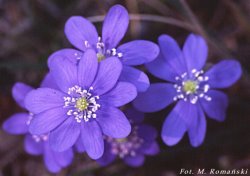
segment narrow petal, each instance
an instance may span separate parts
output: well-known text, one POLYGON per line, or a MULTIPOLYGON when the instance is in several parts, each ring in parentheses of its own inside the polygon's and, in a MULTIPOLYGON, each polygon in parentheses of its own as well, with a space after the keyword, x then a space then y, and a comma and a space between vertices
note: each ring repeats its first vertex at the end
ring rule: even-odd
POLYGON ((185 101, 181 100, 180 103, 182 105, 179 105, 183 108, 180 110, 184 113, 182 115, 180 112, 180 116, 184 121, 186 125, 186 126, 188 129, 192 127, 192 126, 195 122, 197 119, 199 114, 198 113, 198 104, 193 104, 187 101, 185 101))
POLYGON ((124 111, 127 118, 133 123, 138 124, 143 122, 144 118, 144 113, 141 112, 136 110, 137 109, 132 108, 128 108, 130 109, 127 109, 124 111))
POLYGON ((150 142, 144 143, 140 149, 140 153, 141 152, 146 155, 155 155, 159 153, 160 152, 160 148, 157 142, 155 140, 154 142, 150 142))
POLYGON ((63 107, 64 105, 64 100, 63 98, 65 94, 61 92, 54 89, 48 88, 38 88, 38 89, 30 91, 27 95, 25 99, 25 105, 27 109, 31 112, 35 114, 40 113, 47 110, 52 109, 50 108, 63 107))
POLYGON ((143 72, 135 68, 129 66, 125 66, 124 64, 121 74, 121 75, 119 79, 120 81, 129 82, 136 86, 137 90, 137 91, 142 92, 146 91, 148 88, 150 83, 149 80, 148 76, 143 72))
POLYGON ((183 49, 183 53, 189 72, 193 71, 192 70, 192 69, 201 70, 205 64, 207 58, 208 52, 208 47, 205 40, 201 36, 193 34, 190 34, 187 39, 184 45, 183 49))
POLYGON ((242 73, 241 66, 239 62, 235 60, 222 60, 224 61, 220 61, 218 64, 214 65, 211 69, 207 71, 205 75, 209 77, 209 81, 208 79, 209 85, 213 88, 225 88, 229 87, 233 84, 240 78, 242 73))
POLYGON ((65 120, 66 120, 68 116, 66 114, 68 110, 62 107, 58 107, 60 108, 54 108, 35 115, 30 124, 29 129, 30 133, 33 134, 39 135, 47 133, 53 130, 65 120))
POLYGON ((51 88, 57 90, 59 89, 59 88, 56 83, 56 82, 53 77, 53 76, 50 72, 46 74, 41 84, 41 87, 44 88, 51 88))
POLYGON ((18 104, 20 106, 23 108, 25 108, 24 101, 25 97, 27 94, 28 93, 32 90, 34 89, 30 86, 20 82, 19 82, 15 84, 12 89, 12 95, 15 100, 18 104))
POLYGON ((102 132, 98 124, 94 119, 93 121, 84 123, 81 123, 81 138, 85 149, 90 158, 94 159, 98 159, 103 155, 104 151, 104 144, 102 132))
POLYGON ((67 59, 69 61, 74 64, 77 64, 78 62, 81 58, 83 54, 83 52, 75 49, 65 48, 67 49, 62 49, 55 52, 50 55, 47 62, 49 67, 51 67, 51 62, 53 62, 53 59, 59 57, 57 56, 62 57, 63 57, 67 59))
POLYGON ((134 167, 138 167, 142 165, 143 165, 145 159, 144 155, 140 154, 137 153, 135 156, 127 156, 124 158, 124 162, 128 165, 134 167))
POLYGON ((101 105, 101 107, 97 112, 97 117, 96 119, 101 128, 103 133, 108 136, 115 138, 123 138, 128 136, 131 131, 131 126, 128 120, 124 114, 123 112, 116 108, 109 106, 101 105))
POLYGON ((109 49, 115 48, 120 41, 124 36, 127 30, 128 25, 129 21, 129 18, 127 10, 122 6, 120 5, 113 5, 115 6, 111 7, 109 11, 104 20, 102 31, 102 37, 104 42, 107 46, 108 50, 109 49))
POLYGON ((201 103, 204 110, 209 117, 215 120, 220 121, 224 121, 226 116, 226 112, 228 105, 228 99, 227 95, 222 92, 213 90, 209 90, 211 91, 208 91, 207 95, 211 97, 212 98, 211 101, 208 101, 204 99, 201 99, 201 103))
POLYGON ((41 155, 43 153, 44 147, 44 142, 36 142, 31 135, 30 136, 29 134, 25 136, 24 147, 25 145, 25 151, 30 154, 33 155, 41 155))
POLYGON ((99 163, 102 167, 103 165, 103 167, 108 165, 111 164, 115 159, 116 157, 117 156, 111 153, 111 149, 110 145, 106 142, 105 144, 105 148, 104 153, 101 158, 100 158, 96 160, 98 164, 99 163))
POLYGON ((206 119, 202 109, 201 110, 200 104, 197 109, 198 111, 198 115, 192 126, 188 129, 188 133, 191 145, 194 147, 197 147, 202 144, 203 141, 205 137, 206 129, 206 119))
POLYGON ((28 127, 27 122, 29 119, 29 114, 27 113, 16 113, 10 117, 5 121, 4 122, 2 128, 3 126, 4 131, 8 132, 8 133, 16 135, 23 134, 27 133, 28 131, 28 127))
POLYGON ((70 165, 72 161, 74 156, 72 148, 69 149, 63 152, 54 152, 54 155, 55 159, 60 166, 62 167, 66 167, 70 165))
POLYGON ((143 124, 139 126, 138 129, 138 137, 139 135, 142 139, 143 137, 143 140, 149 142, 147 141, 151 141, 151 142, 155 140, 157 136, 157 132, 155 128, 149 125, 143 124))
POLYGON ((172 146, 177 144, 182 138, 187 129, 185 122, 182 117, 186 115, 186 113, 183 109, 183 105, 180 100, 176 105, 175 107, 168 116, 164 122, 161 135, 163 140, 167 145, 172 146))
POLYGON ((68 117, 63 123, 50 133, 50 137, 49 140, 51 148, 55 151, 62 152, 67 150, 74 145, 80 134, 80 125, 76 122, 74 118, 70 117, 68 117))
POLYGON ((86 51, 80 61, 78 67, 78 82, 80 86, 85 87, 90 87, 90 86, 94 80, 95 77, 97 72, 98 64, 96 53, 94 50, 90 49, 86 51))
POLYGON ((118 58, 114 57, 110 57, 100 62, 97 75, 96 76, 95 80, 92 85, 94 89, 94 91, 97 95, 101 95, 107 92, 113 88, 117 82, 120 75, 122 69, 122 65, 118 58))
POLYGON ((89 45, 94 46, 98 41, 98 35, 95 27, 91 22, 84 18, 79 16, 74 16, 70 18, 69 18, 66 23, 65 26, 65 33, 67 37, 71 44, 75 46, 77 48, 83 51, 84 51, 89 47, 84 43, 87 41, 89 45))
POLYGON ((184 59, 183 56, 182 52, 177 43, 173 38, 168 35, 161 35, 158 39, 159 44, 162 54, 167 62, 176 73, 180 75, 187 71, 187 67, 184 59))
POLYGON ((160 53, 157 58, 153 61, 147 64, 146 63, 146 67, 151 74, 154 75, 154 76, 167 81, 173 82, 177 81, 175 79, 175 77, 179 75, 173 70, 173 69, 167 62, 163 57, 161 53, 160 53))
POLYGON ((50 148, 46 148, 44 154, 44 162, 47 169, 52 173, 57 173, 61 170, 61 166, 59 165, 55 159, 54 155, 52 154, 54 153, 50 148))
POLYGON ((100 101, 106 104, 109 104, 113 106, 118 107, 122 106, 130 102, 136 97, 137 93, 135 86, 129 83, 125 82, 118 82, 118 83, 116 86, 116 87, 106 94, 105 94, 101 97, 100 101))
POLYGON ((59 88, 64 92, 67 93, 69 88, 73 87, 73 86, 77 85, 77 66, 68 60, 66 57, 65 57, 58 56, 54 57, 50 64, 50 71, 59 88))
POLYGON ((143 40, 135 40, 130 42, 129 42, 122 45, 118 47, 117 51, 118 53, 122 53, 122 57, 121 60, 123 64, 128 65, 139 65, 153 61, 158 55, 159 53, 159 47, 154 43, 149 41, 143 40))
POLYGON ((176 91, 172 84, 164 83, 154 83, 156 84, 151 84, 147 91, 142 93, 139 93, 137 97, 134 101, 133 103, 134 107, 140 111, 145 112, 154 112, 159 111, 163 109, 173 102, 173 99, 176 94, 176 91))

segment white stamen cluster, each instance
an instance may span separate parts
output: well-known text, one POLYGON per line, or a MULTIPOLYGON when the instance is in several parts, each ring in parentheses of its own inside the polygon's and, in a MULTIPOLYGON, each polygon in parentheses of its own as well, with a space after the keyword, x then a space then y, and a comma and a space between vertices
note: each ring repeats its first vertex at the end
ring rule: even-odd
POLYGON ((69 87, 68 94, 69 96, 64 97, 64 108, 69 108, 68 112, 67 110, 67 115, 70 116, 74 116, 76 121, 79 123, 83 120, 86 122, 87 122, 92 118, 96 118, 97 116, 95 112, 100 108, 100 104, 96 103, 99 98, 99 96, 93 96, 92 93, 90 93, 93 89, 93 87, 91 87, 87 90, 86 90, 76 85, 70 88, 69 87))
MULTIPOLYGON (((101 37, 98 37, 98 42, 96 44, 97 54, 98 54, 104 57, 114 56, 118 56, 116 57, 120 58, 124 55, 120 52, 117 52, 116 48, 108 49, 106 49, 105 44, 104 42, 103 44, 101 37)), ((86 48, 90 48, 91 46, 88 41, 85 41, 84 44, 86 48)))
POLYGON ((46 134, 42 135, 32 135, 32 137, 35 141, 36 142, 42 142, 43 141, 44 142, 48 140, 48 135, 46 134))
POLYGON ((141 146, 144 141, 143 139, 138 136, 138 131, 137 133, 138 127, 136 126, 134 126, 131 133, 128 137, 120 139, 113 138, 105 136, 105 140, 109 143, 110 143, 111 147, 111 153, 115 155, 117 155, 121 158, 123 158, 128 155, 131 156, 136 156, 136 152, 139 147, 141 146))
POLYGON ((176 101, 179 99, 183 99, 185 101, 191 101, 189 102, 195 105, 199 98, 203 98, 208 101, 211 101, 212 99, 210 96, 206 95, 206 94, 210 88, 209 84, 206 82, 210 79, 209 78, 208 76, 203 76, 204 70, 198 71, 195 69, 194 68, 191 72, 191 75, 188 75, 188 73, 184 73, 180 76, 175 77, 176 82, 174 85, 175 90, 176 88, 177 94, 173 99, 176 101))

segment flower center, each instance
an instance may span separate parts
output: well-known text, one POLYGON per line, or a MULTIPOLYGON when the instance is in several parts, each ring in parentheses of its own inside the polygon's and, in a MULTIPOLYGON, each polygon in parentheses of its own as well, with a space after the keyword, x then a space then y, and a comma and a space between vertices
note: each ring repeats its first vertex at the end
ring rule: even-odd
POLYGON ((143 144, 144 140, 138 136, 138 126, 134 126, 131 133, 128 137, 124 138, 113 138, 105 136, 104 138, 109 144, 110 142, 111 148, 111 153, 115 155, 117 155, 121 158, 123 158, 128 155, 131 156, 135 156, 137 152, 137 149, 143 144))
POLYGON ((189 75, 186 72, 184 73, 180 76, 175 77, 176 82, 174 85, 175 90, 176 88, 177 95, 173 98, 175 102, 176 101, 179 99, 183 99, 185 101, 191 101, 189 102, 195 105, 199 98, 203 98, 208 101, 210 101, 213 99, 205 93, 209 92, 208 91, 210 87, 208 83, 209 77, 205 76, 203 76, 203 70, 199 71, 198 71, 195 69, 193 69, 189 75))
POLYGON ((97 115, 96 114, 95 112, 100 108, 100 104, 96 103, 99 98, 99 96, 96 96, 92 95, 91 91, 93 90, 93 87, 91 87, 87 90, 80 87, 76 85, 76 86, 69 88, 68 92, 68 96, 64 97, 64 108, 68 108, 67 115, 69 116, 73 116, 78 123, 82 122, 83 119, 86 123, 87 122, 91 119, 95 119, 97 115))
POLYGON ((186 93, 190 92, 192 94, 196 92, 197 86, 197 82, 192 80, 188 80, 184 82, 183 89, 186 93))
MULTIPOLYGON (((98 42, 97 42, 95 47, 93 48, 96 50, 98 62, 99 62, 107 58, 108 57, 112 56, 116 56, 116 57, 120 58, 124 55, 122 54, 123 53, 117 52, 116 48, 108 49, 106 48, 105 44, 102 40, 101 37, 98 37, 98 42)), ((89 48, 92 47, 87 40, 86 42, 85 40, 85 47, 89 48)))
POLYGON ((87 109, 88 105, 89 105, 85 97, 81 98, 79 98, 76 102, 76 109, 77 107, 79 111, 83 111, 87 109))
POLYGON ((100 62, 106 58, 105 55, 104 55, 101 53, 97 53, 97 58, 99 63, 100 62))

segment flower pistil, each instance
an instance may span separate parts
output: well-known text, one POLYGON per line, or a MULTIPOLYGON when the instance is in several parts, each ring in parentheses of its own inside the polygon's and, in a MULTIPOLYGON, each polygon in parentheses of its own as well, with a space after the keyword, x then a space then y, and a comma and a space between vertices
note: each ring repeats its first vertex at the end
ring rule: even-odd
POLYGON ((203 76, 204 70, 198 71, 196 69, 192 69, 191 73, 189 76, 187 72, 186 72, 180 75, 182 76, 175 76, 176 84, 174 84, 174 88, 176 89, 177 95, 173 98, 175 102, 176 101, 179 99, 184 99, 182 100, 187 101, 189 100, 191 104, 196 104, 199 98, 203 98, 208 101, 210 101, 213 99, 205 93, 209 92, 208 91, 210 87, 208 83, 209 77, 207 76, 203 76))
POLYGON ((69 108, 68 112, 67 110, 67 115, 70 116, 72 116, 73 115, 78 123, 79 123, 83 120, 82 119, 86 122, 87 122, 92 118, 96 118, 96 116, 97 116, 95 112, 100 108, 100 104, 96 103, 99 98, 99 96, 93 96, 92 93, 90 93, 93 89, 93 87, 91 87, 87 90, 80 87, 76 85, 70 88, 69 87, 68 94, 69 96, 64 97, 64 108, 69 108))
MULTIPOLYGON (((105 44, 102 40, 101 37, 98 37, 98 42, 97 42, 95 47, 97 54, 98 62, 102 61, 103 60, 108 57, 113 56, 118 56, 116 57, 120 58, 124 55, 122 53, 118 52, 117 52, 116 48, 108 49, 107 50, 105 44)), ((84 44, 86 48, 90 48, 91 47, 88 41, 85 41, 84 44)))

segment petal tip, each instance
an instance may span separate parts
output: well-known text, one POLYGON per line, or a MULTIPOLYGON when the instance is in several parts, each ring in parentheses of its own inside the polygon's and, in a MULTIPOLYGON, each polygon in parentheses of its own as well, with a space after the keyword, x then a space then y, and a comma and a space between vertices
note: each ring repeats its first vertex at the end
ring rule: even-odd
POLYGON ((177 144, 181 139, 179 138, 171 137, 163 135, 162 134, 162 138, 165 144, 169 146, 173 146, 177 144))

